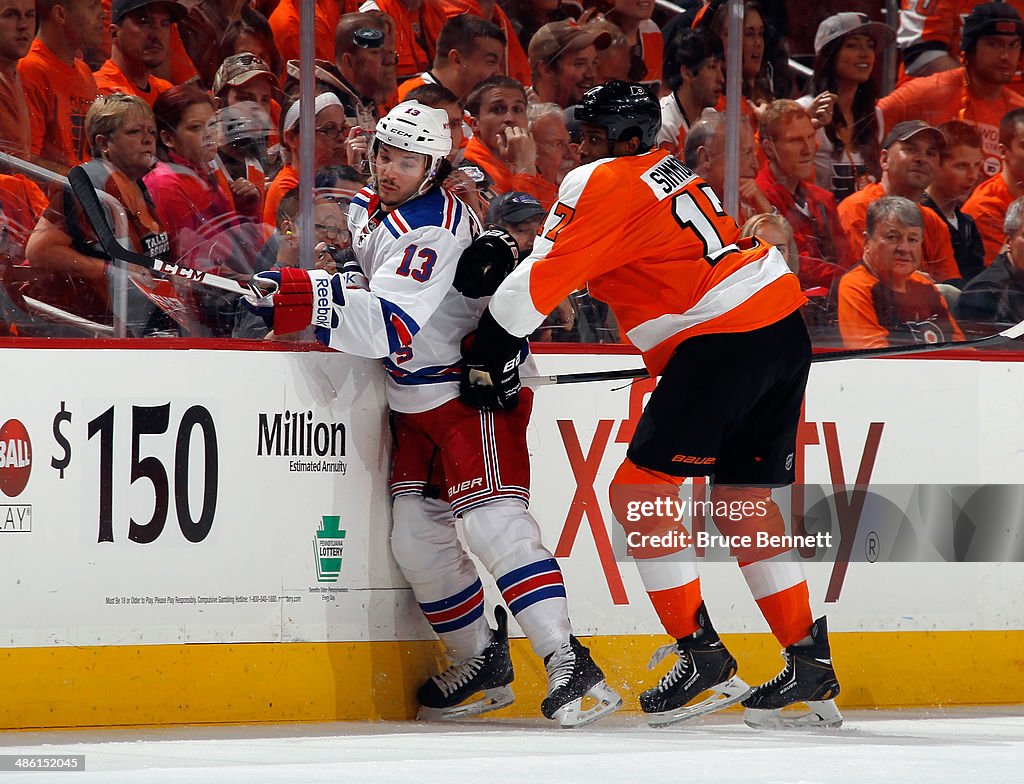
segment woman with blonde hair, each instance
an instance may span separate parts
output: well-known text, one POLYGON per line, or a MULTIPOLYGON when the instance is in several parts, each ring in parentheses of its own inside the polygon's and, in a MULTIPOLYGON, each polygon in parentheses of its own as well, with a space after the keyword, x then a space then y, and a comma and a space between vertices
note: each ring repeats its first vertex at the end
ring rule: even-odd
MULTIPOLYGON (((142 183, 142 178, 155 165, 156 129, 152 110, 140 97, 121 94, 97 97, 85 117, 86 142, 94 158, 82 165, 96 191, 120 203, 125 219, 121 238, 133 251, 155 258, 167 258, 170 250, 168 236, 142 183)), ((110 283, 116 271, 101 250, 93 227, 69 188, 54 194, 26 246, 26 258, 39 275, 35 281, 39 299, 100 323, 112 323, 113 315, 110 311, 110 283)), ((125 326, 132 335, 168 327, 167 321, 156 327, 152 317, 154 310, 144 299, 133 297, 129 303, 130 317, 125 326)), ((146 282, 152 281, 148 271, 140 267, 131 267, 128 274, 146 282)))
POLYGON ((776 213, 761 213, 752 216, 744 223, 741 229, 741 238, 756 236, 768 243, 774 245, 780 251, 793 274, 799 274, 799 253, 792 228, 786 218, 776 213))

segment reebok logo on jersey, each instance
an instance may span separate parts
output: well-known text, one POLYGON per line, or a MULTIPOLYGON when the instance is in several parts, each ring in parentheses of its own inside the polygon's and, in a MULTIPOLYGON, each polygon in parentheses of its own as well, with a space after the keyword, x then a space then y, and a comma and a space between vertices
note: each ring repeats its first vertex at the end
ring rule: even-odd
POLYGON ((331 287, 329 279, 325 277, 316 277, 314 281, 313 314, 313 325, 317 327, 332 328, 332 306, 331 287))

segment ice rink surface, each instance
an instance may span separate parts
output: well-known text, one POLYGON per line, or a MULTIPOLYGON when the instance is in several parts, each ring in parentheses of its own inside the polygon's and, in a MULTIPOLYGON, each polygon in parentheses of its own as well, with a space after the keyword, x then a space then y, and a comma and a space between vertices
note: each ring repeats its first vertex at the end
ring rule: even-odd
POLYGON ((1024 707, 897 711, 850 711, 839 730, 757 731, 745 727, 737 711, 659 730, 648 728, 638 715, 617 715, 580 730, 560 730, 548 722, 495 719, 445 725, 397 722, 270 725, 79 731, 13 732, 0 734, 0 754, 85 754, 85 772, 0 772, 0 782, 137 784, 179 782, 194 784, 392 784, 399 782, 431 784, 514 782, 518 784, 567 784, 571 782, 687 782, 781 784, 913 784, 1019 784, 1024 781, 1024 707))

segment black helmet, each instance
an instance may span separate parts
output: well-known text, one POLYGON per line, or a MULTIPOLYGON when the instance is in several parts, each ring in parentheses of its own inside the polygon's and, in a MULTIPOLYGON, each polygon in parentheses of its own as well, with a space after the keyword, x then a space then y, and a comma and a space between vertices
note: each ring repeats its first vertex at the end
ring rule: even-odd
POLYGON ((611 81, 591 88, 584 94, 575 109, 575 120, 605 127, 611 144, 637 134, 641 141, 639 153, 654 147, 661 124, 661 114, 659 102, 644 85, 620 81, 611 81))

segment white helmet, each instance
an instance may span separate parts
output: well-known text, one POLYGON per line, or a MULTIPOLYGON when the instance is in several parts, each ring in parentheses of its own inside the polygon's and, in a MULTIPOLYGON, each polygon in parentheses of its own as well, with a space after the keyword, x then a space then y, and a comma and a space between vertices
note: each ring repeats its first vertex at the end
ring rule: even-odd
POLYGON ((420 194, 432 187, 441 164, 451 151, 452 142, 448 115, 444 110, 429 107, 416 101, 407 101, 397 105, 376 124, 371 165, 380 143, 400 149, 422 154, 427 157, 427 167, 424 181, 416 195, 420 194))

